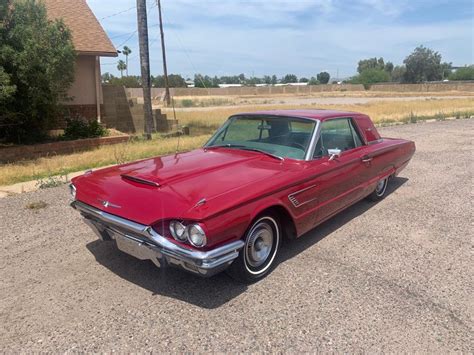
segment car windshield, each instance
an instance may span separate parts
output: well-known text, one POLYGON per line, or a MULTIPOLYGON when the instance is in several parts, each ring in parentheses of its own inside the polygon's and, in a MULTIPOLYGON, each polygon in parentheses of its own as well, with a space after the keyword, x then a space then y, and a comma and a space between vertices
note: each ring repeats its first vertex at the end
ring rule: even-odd
POLYGON ((230 118, 214 135, 205 146, 206 148, 215 147, 224 147, 257 151, 281 158, 304 159, 306 155, 316 123, 316 121, 300 118, 273 116, 256 116, 235 116, 230 118))

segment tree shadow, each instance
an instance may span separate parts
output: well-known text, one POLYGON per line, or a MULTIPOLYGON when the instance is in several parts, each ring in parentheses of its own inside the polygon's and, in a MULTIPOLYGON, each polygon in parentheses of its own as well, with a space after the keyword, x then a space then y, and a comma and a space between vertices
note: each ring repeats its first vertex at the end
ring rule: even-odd
MULTIPOLYGON (((120 277, 141 287, 157 295, 174 298, 184 302, 192 304, 202 308, 211 309, 219 307, 246 291, 248 287, 233 280, 224 273, 218 274, 211 278, 206 279, 172 268, 158 268, 150 261, 141 261, 118 250, 112 242, 104 242, 97 240, 87 244, 87 248, 99 263, 120 277)), ((377 204, 362 200, 348 208, 298 239, 287 242, 280 251, 277 263, 293 258, 306 249, 317 243, 349 221, 364 213, 377 204)), ((387 193, 390 194, 404 184, 408 179, 396 177, 392 179, 390 184, 387 188, 387 193)))

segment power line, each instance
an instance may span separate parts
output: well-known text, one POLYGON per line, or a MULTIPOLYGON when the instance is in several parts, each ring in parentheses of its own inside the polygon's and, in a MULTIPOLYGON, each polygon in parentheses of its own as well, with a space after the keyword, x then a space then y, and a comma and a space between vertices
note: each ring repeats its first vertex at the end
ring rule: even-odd
MULTIPOLYGON (((110 15, 105 16, 101 18, 99 18, 99 21, 101 21, 105 19, 111 18, 119 15, 130 11, 134 9, 136 9, 136 5, 129 8, 118 12, 110 15)), ((153 3, 153 0, 151 0, 147 7, 148 8, 150 9, 154 7, 152 6, 155 6, 157 5, 153 3)))
POLYGON ((138 31, 138 29, 134 31, 133 31, 126 40, 119 45, 115 46, 118 48, 119 48, 126 44, 138 31))
POLYGON ((110 15, 100 18, 99 21, 103 21, 102 20, 114 17, 127 12, 136 8, 136 6, 132 6, 134 7, 131 7, 127 9, 110 15))
MULTIPOLYGON (((177 32, 175 33, 174 31, 170 31, 175 37, 177 40, 178 44, 184 52, 187 58, 193 69, 195 74, 198 73, 195 66, 194 65, 188 52, 184 46, 177 32)), ((199 79, 204 88, 207 88, 201 76, 198 76, 199 79)))

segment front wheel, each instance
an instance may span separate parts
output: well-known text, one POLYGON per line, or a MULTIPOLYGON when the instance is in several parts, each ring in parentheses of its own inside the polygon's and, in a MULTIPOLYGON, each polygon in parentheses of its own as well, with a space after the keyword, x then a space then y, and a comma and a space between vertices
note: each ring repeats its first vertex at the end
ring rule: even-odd
POLYGON ((368 197, 369 199, 373 201, 377 201, 383 199, 385 196, 385 194, 389 179, 389 176, 385 178, 378 181, 375 189, 368 197))
POLYGON ((278 219, 274 216, 269 214, 259 217, 253 223, 246 234, 245 243, 244 247, 240 250, 239 257, 229 266, 228 273, 235 279, 247 283, 252 283, 266 276, 271 270, 274 265, 274 261, 281 243, 281 229, 278 219))

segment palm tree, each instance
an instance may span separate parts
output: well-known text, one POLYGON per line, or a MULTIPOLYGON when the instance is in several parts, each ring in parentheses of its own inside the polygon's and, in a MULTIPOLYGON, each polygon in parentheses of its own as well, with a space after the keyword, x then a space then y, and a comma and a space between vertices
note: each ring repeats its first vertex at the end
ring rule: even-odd
POLYGON ((119 60, 117 64, 117 69, 121 72, 121 76, 123 79, 123 71, 126 70, 127 70, 127 65, 123 60, 119 60))
POLYGON ((137 20, 139 40, 139 49, 141 72, 142 83, 144 102, 144 106, 145 136, 147 139, 151 139, 151 133, 155 130, 153 117, 152 113, 151 94, 150 62, 149 57, 149 47, 148 34, 147 17, 146 0, 136 0, 137 4, 137 20))
POLYGON ((124 46, 122 52, 126 57, 126 73, 127 77, 129 75, 128 72, 128 56, 132 53, 131 49, 127 46, 124 46))

